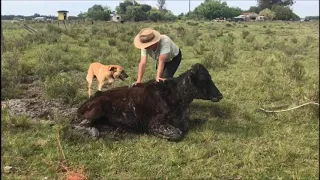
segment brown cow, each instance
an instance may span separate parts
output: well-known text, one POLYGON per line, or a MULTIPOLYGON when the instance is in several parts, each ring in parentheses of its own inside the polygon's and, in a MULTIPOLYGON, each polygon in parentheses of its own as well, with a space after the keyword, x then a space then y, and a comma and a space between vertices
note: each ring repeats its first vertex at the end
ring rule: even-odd
POLYGON ((124 86, 102 92, 98 90, 95 95, 81 105, 78 110, 78 115, 90 121, 92 126, 96 126, 96 122, 107 122, 112 125, 125 127, 135 129, 141 129, 154 135, 170 140, 177 141, 181 140, 188 128, 188 123, 184 116, 187 106, 195 99, 210 100, 214 102, 220 101, 223 96, 213 82, 209 73, 203 65, 198 63, 190 67, 192 68, 176 78, 171 78, 161 82, 157 82, 153 80, 145 83, 139 84, 133 87, 124 86))

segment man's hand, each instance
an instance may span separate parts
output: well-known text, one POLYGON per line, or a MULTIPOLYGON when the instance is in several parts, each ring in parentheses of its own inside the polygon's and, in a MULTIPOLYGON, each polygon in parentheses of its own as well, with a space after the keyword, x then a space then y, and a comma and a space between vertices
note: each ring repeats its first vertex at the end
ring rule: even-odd
POLYGON ((142 82, 136 82, 138 81, 135 82, 128 86, 130 88, 135 86, 141 83, 142 82))
POLYGON ((167 80, 164 78, 157 77, 156 80, 158 82, 167 80))

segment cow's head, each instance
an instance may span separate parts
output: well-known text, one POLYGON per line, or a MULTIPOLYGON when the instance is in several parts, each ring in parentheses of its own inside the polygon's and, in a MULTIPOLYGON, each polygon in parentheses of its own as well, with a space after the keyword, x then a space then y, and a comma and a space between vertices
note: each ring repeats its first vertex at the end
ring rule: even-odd
POLYGON ((212 80, 210 75, 207 69, 201 64, 197 63, 198 64, 194 64, 191 68, 190 75, 191 81, 194 86, 194 92, 193 92, 196 99, 210 100, 214 102, 219 102, 223 97, 218 88, 217 88, 212 80))

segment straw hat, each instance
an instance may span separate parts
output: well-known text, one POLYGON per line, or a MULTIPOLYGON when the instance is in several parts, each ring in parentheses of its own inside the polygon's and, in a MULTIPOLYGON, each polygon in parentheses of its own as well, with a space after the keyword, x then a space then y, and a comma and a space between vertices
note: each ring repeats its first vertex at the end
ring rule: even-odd
POLYGON ((156 43, 160 40, 160 33, 157 31, 150 28, 143 28, 134 39, 134 44, 136 48, 141 49, 145 49, 147 47, 152 45, 156 43))

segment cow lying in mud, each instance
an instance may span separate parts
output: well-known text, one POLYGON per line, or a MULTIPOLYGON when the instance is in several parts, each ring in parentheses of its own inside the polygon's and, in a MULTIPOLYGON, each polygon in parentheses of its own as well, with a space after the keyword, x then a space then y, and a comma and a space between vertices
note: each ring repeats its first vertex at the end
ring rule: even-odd
POLYGON ((103 92, 99 91, 92 97, 81 105, 78 110, 78 115, 90 121, 92 126, 98 126, 97 122, 104 122, 116 126, 124 126, 131 129, 139 129, 159 137, 174 141, 178 141, 182 139, 185 133, 188 129, 188 123, 184 116, 187 106, 195 99, 211 100, 213 102, 217 102, 221 100, 223 96, 213 82, 209 73, 203 65, 199 64, 195 64, 187 71, 176 78, 168 79, 162 82, 151 81, 131 87, 125 86, 112 89, 103 92))

